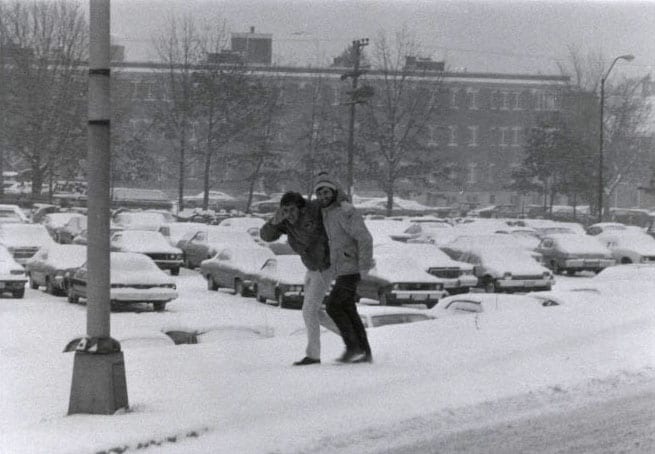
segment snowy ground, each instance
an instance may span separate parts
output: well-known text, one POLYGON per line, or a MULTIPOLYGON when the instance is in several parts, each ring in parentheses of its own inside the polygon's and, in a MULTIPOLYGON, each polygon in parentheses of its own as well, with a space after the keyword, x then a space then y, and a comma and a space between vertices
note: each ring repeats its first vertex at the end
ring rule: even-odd
MULTIPOLYGON (((559 431, 556 424, 535 431, 534 418, 548 420, 555 411, 573 417, 580 411, 600 412, 595 405, 612 405, 609 399, 640 402, 655 391, 655 287, 634 288, 629 295, 607 297, 594 303, 551 307, 500 308, 477 314, 368 330, 375 360, 374 364, 338 365, 332 361, 342 353, 342 341, 331 332, 324 332, 322 365, 298 368, 290 364, 304 355, 305 339, 300 311, 281 309, 224 292, 210 292, 197 273, 185 269, 177 279, 181 295, 164 313, 123 311, 112 313, 112 336, 122 341, 125 358, 130 410, 111 416, 83 415, 67 416, 74 353, 61 353, 68 341, 85 333, 85 306, 67 304, 66 299, 28 289, 25 299, 0 298, 0 453, 73 453, 139 451, 173 453, 420 452, 440 446, 439 452, 553 452, 523 440, 522 444, 489 444, 489 436, 512 421, 543 441, 559 431), (161 333, 170 329, 209 331, 197 345, 169 345, 161 333), (477 449, 471 437, 461 437, 468 433, 476 433, 481 443, 477 449)), ((648 452, 655 448, 652 444, 629 444, 617 450, 648 452)), ((587 277, 559 277, 557 287, 583 282, 587 277)), ((576 427, 554 419, 573 433, 576 427)), ((626 442, 635 434, 628 431, 626 442)))

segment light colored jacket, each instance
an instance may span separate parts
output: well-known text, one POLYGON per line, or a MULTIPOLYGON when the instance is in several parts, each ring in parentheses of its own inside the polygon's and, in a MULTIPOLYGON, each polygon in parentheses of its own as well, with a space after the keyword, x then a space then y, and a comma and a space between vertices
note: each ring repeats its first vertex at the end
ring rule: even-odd
POLYGON ((350 203, 344 202, 336 202, 328 207, 322 209, 323 221, 329 242, 330 252, 330 261, 335 276, 365 273, 374 266, 372 237, 366 226, 362 217, 350 203))

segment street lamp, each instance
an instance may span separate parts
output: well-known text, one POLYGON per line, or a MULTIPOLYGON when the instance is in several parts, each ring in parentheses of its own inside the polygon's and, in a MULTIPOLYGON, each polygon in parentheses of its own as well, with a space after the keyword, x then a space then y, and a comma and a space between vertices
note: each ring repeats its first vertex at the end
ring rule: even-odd
POLYGON ((599 165, 598 188, 598 223, 602 222, 603 202, 603 193, 604 189, 603 180, 603 142, 604 120, 603 118, 604 114, 604 84, 614 66, 618 60, 632 61, 635 57, 629 53, 625 55, 621 55, 615 58, 607 71, 601 79, 600 94, 600 118, 599 151, 599 165))

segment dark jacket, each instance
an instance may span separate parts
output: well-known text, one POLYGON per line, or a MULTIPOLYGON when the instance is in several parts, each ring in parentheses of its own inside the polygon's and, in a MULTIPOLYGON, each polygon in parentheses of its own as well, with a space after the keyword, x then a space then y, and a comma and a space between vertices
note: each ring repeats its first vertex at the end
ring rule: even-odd
POLYGON ((330 256, 327 236, 323 224, 320 206, 317 201, 309 201, 300 211, 297 223, 292 224, 285 220, 275 226, 269 219, 260 229, 260 235, 263 240, 269 242, 277 240, 282 234, 286 234, 291 248, 300 255, 302 261, 309 270, 316 271, 322 271, 330 268, 330 256))

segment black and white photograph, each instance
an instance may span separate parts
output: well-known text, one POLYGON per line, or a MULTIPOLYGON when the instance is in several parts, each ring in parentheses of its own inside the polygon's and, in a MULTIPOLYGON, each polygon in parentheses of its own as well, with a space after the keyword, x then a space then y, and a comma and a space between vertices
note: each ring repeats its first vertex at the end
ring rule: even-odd
POLYGON ((310 454, 655 453, 655 0, 0 0, 0 452, 4 454, 310 454))

